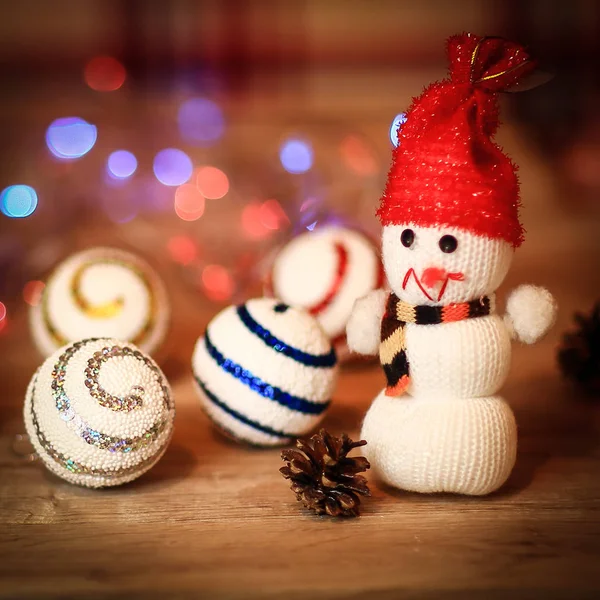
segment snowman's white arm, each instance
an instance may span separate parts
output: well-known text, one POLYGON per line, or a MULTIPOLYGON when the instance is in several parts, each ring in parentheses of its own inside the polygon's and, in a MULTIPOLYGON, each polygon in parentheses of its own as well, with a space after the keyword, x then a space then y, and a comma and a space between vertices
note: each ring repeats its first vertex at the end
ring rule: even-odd
POLYGON ((512 338, 528 344, 532 344, 544 336, 555 322, 557 311, 556 301, 549 291, 541 287, 530 285, 521 285, 511 292, 508 298, 504 320, 512 338))
POLYGON ((350 317, 346 327, 347 339, 348 346, 351 351, 361 354, 366 354, 373 355, 378 353, 380 342, 380 336, 381 322, 384 314, 387 297, 389 293, 382 289, 378 289, 371 292, 362 298, 356 300, 350 317))

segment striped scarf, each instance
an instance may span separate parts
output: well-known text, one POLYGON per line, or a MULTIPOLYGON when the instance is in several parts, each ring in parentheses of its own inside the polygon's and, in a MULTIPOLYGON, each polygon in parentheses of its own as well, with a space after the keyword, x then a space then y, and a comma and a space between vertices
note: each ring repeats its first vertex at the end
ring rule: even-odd
POLYGON ((406 391, 410 382, 410 370, 406 351, 405 328, 406 323, 412 323, 420 325, 432 325, 460 321, 466 319, 486 316, 491 313, 491 304, 489 296, 467 302, 450 304, 445 306, 412 305, 399 300, 395 293, 390 293, 381 325, 380 360, 386 376, 387 382, 385 394, 392 397, 400 396, 406 391))

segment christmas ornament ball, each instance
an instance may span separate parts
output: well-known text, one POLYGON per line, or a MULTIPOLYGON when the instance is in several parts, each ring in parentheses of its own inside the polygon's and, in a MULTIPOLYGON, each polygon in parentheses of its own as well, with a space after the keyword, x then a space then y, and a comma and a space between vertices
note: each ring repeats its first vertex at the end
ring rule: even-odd
POLYGON ((145 352, 153 353, 161 343, 167 330, 170 311, 165 288, 158 276, 146 262, 131 253, 112 248, 93 248, 72 255, 59 265, 47 280, 39 303, 30 309, 30 323, 33 339, 41 354, 47 357, 58 348, 71 342, 92 337, 108 337, 131 341, 145 352))
POLYGON ((40 459, 51 472, 72 483, 93 488, 119 485, 139 477, 158 461, 166 449, 172 433, 174 416, 174 406, 169 385, 161 371, 154 361, 130 343, 113 339, 100 338, 78 341, 59 349, 43 363, 34 375, 27 390, 24 408, 24 418, 27 432, 40 459))
POLYGON ((355 301, 384 284, 384 276, 378 250, 373 242, 360 232, 346 227, 330 225, 300 234, 287 243, 276 255, 265 287, 266 295, 272 295, 293 306, 304 308, 317 319, 338 350, 345 354, 345 329, 355 301))
POLYGON ((221 312, 210 322, 204 335, 198 339, 192 359, 192 366, 203 408, 218 427, 231 437, 254 445, 267 446, 286 444, 295 438, 311 431, 325 416, 337 377, 337 361, 335 352, 328 338, 316 320, 303 310, 291 307, 272 298, 258 298, 238 306, 231 306, 221 312))

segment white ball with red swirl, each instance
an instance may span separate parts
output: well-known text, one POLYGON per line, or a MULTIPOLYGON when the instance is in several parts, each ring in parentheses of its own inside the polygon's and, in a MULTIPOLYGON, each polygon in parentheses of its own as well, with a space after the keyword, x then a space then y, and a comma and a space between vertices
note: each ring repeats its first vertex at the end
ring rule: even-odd
POLYGON ((24 407, 24 419, 28 435, 43 464, 56 475, 72 483, 92 488, 119 485, 137 478, 152 467, 163 456, 172 435, 175 409, 170 388, 165 376, 153 360, 132 344, 112 339, 102 338, 79 341, 59 349, 42 364, 31 380, 26 395, 24 407))
POLYGON ((275 257, 265 288, 266 295, 273 295, 288 304, 305 309, 317 319, 342 356, 346 353, 345 328, 356 300, 385 284, 378 247, 367 236, 355 230, 340 226, 326 226, 299 235, 286 244, 275 257))
POLYGON ((162 342, 167 330, 170 312, 167 296, 163 283, 155 272, 145 261, 133 254, 118 249, 97 247, 74 254, 58 265, 47 281, 38 304, 30 309, 30 323, 33 339, 42 355, 48 356, 64 345, 77 340, 95 337, 108 337, 131 341, 145 352, 154 353, 162 342))

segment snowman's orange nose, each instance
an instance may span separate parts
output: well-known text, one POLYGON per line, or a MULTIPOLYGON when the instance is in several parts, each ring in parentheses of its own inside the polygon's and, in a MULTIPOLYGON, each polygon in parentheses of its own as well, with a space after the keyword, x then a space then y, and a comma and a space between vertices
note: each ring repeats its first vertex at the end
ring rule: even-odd
POLYGON ((437 283, 441 281, 445 281, 447 277, 447 272, 443 269, 436 267, 429 267, 423 271, 421 278, 421 282, 426 286, 430 288, 434 287, 437 283))

